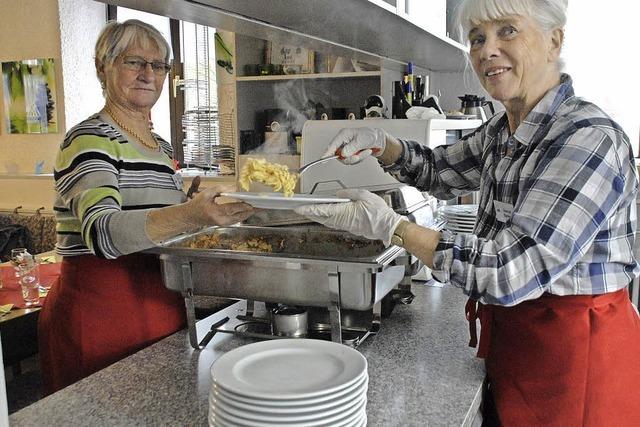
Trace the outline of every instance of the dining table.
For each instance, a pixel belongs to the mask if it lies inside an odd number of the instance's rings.
[[[37,336],[37,324],[39,313],[46,300],[46,291],[40,293],[40,298],[37,304],[28,307],[22,298],[20,286],[13,267],[10,262],[0,263],[0,277],[2,281],[2,287],[0,287],[0,308],[6,308],[0,311],[0,334],[2,338],[3,365],[11,367],[15,375],[19,375],[21,371],[21,362],[38,353]],[[60,273],[60,260],[53,251],[49,251],[35,256],[40,264],[40,279],[42,283],[51,284],[56,280]]]

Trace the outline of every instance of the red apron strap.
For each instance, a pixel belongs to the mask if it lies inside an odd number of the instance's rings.
[[[465,311],[467,320],[469,323],[469,331],[470,335],[469,346],[474,348],[478,346],[477,358],[486,358],[488,354],[491,334],[492,313],[493,314],[492,306],[482,304],[470,298],[469,298],[465,306]],[[476,323],[476,319],[479,319],[481,327],[479,346],[478,344],[478,340]]]
[[[474,299],[469,298],[465,305],[465,312],[466,318],[469,324],[469,335],[470,333],[469,347],[475,348],[477,345],[477,329],[476,325],[477,313],[476,306],[477,308],[477,303]]]

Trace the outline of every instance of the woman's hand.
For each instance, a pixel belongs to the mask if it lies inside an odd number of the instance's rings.
[[[220,193],[230,189],[224,186],[216,185],[198,192],[190,201],[186,203],[193,215],[193,222],[203,226],[208,225],[228,225],[240,222],[246,219],[252,214],[254,210],[252,206],[248,204],[240,202],[222,202],[222,198],[220,198]]]
[[[215,185],[210,188],[199,191],[191,199],[184,203],[153,210],[147,215],[146,229],[147,235],[152,241],[157,243],[185,232],[191,232],[205,226],[216,225],[224,226],[243,221],[251,215],[254,210],[252,206],[245,203],[237,202],[224,203],[220,193],[224,191],[233,191],[234,186]]]
[[[345,164],[352,165],[360,162],[371,155],[378,157],[384,152],[386,145],[386,135],[384,130],[376,128],[369,128],[363,127],[361,128],[347,128],[341,129],[331,142],[322,157],[328,157],[336,154],[340,155],[339,160]]]
[[[372,239],[382,240],[385,246],[389,246],[394,232],[399,223],[406,219],[393,211],[382,198],[368,191],[360,189],[339,190],[336,195],[340,197],[350,198],[352,202],[346,203],[306,205],[296,208],[295,212],[306,217],[329,227],[347,231],[353,234]]]

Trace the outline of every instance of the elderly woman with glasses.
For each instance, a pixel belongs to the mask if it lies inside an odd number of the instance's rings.
[[[640,320],[628,296],[627,287],[640,271],[633,253],[636,224],[636,198],[638,179],[630,141],[618,124],[595,105],[575,96],[571,78],[560,70],[559,56],[562,49],[567,0],[463,0],[460,5],[460,22],[469,45],[472,66],[484,89],[507,109],[488,120],[483,126],[453,145],[430,149],[411,141],[399,140],[379,129],[347,129],[338,134],[325,153],[329,156],[340,148],[345,163],[353,164],[370,155],[376,156],[381,166],[400,180],[445,200],[470,191],[479,191],[478,215],[473,234],[441,232],[413,224],[391,210],[377,194],[350,189],[338,194],[352,198],[352,203],[299,207],[297,212],[323,224],[402,246],[423,260],[437,279],[457,287],[471,298],[466,309],[474,330],[477,316],[482,324],[478,355],[485,358],[488,385],[484,398],[487,423],[520,426],[640,425],[640,405],[628,394],[640,382]]]
[[[104,108],[72,128],[67,134],[58,151],[54,172],[56,193],[54,208],[57,216],[57,253],[63,257],[61,276],[51,289],[39,318],[40,356],[46,394],[60,389],[184,327],[185,313],[180,295],[167,290],[163,285],[158,257],[139,253],[170,237],[208,225],[226,225],[245,220],[253,209],[244,203],[217,204],[215,200],[222,188],[204,189],[188,200],[182,188],[182,181],[174,171],[171,145],[153,132],[150,123],[150,112],[160,95],[169,69],[170,48],[160,33],[153,27],[137,20],[107,23],[96,42],[95,65],[105,98]]]

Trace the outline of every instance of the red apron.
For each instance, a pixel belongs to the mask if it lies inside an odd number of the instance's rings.
[[[628,293],[626,289],[612,293],[599,295],[556,296],[547,293],[538,299],[524,302],[513,307],[481,305],[476,314],[474,301],[466,304],[472,338],[470,344],[474,344],[475,318],[480,317],[481,333],[478,357],[485,357],[486,368],[498,415],[503,426],[640,426],[640,405],[634,391],[640,382],[640,319],[629,299]]]
[[[47,302],[39,315],[38,332],[41,364],[45,394],[49,394],[67,386],[183,328],[186,322],[184,304],[180,294],[169,291],[163,285],[158,258],[152,255],[132,254],[113,260],[101,259],[91,255],[63,258],[60,279],[54,283],[47,297]]]

